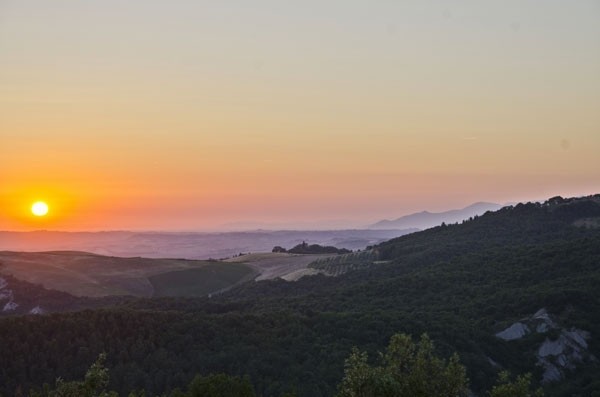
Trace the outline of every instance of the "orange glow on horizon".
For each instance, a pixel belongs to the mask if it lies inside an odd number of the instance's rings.
[[[243,2],[224,6],[219,2],[122,2],[118,9],[105,2],[67,2],[58,8],[52,1],[6,1],[0,7],[0,230],[207,230],[238,222],[292,223],[340,221],[353,228],[419,211],[444,211],[483,201],[499,203],[598,193],[600,178],[600,32],[597,2],[551,2],[541,13],[537,2],[457,2],[452,18],[443,17],[441,2],[383,2],[376,8],[368,2],[324,2],[316,19],[312,4],[280,2],[281,7]],[[31,204],[43,200],[51,210],[44,216],[32,216]],[[170,27],[157,37],[157,25]],[[106,18],[116,12],[109,26]]]

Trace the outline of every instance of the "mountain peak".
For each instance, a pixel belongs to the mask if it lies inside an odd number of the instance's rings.
[[[460,222],[474,216],[483,214],[488,211],[494,211],[503,207],[499,204],[484,202],[476,202],[464,208],[435,213],[424,210],[424,211],[403,216],[394,220],[383,220],[369,226],[370,229],[408,229],[413,228],[422,229],[426,229],[437,226],[443,223],[450,224]]]

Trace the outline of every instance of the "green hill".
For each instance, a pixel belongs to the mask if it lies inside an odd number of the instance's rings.
[[[235,263],[214,262],[202,267],[184,270],[180,270],[163,273],[149,277],[149,280],[154,288],[154,297],[169,296],[206,296],[232,287],[237,283],[253,279],[257,274],[253,269],[243,264]]]
[[[507,369],[515,373],[532,372],[535,385],[546,376],[548,367],[564,361],[566,366],[558,368],[560,379],[543,385],[547,396],[591,396],[600,389],[600,367],[596,358],[600,356],[600,231],[591,220],[600,218],[600,195],[574,199],[553,198],[544,203],[521,204],[485,214],[460,224],[442,226],[381,243],[362,256],[344,255],[351,267],[334,278],[323,275],[304,277],[293,283],[280,280],[249,282],[211,299],[183,298],[139,299],[109,309],[29,318],[11,318],[0,321],[0,357],[19,357],[19,360],[0,360],[3,379],[11,379],[0,392],[12,393],[15,387],[38,385],[57,376],[81,377],[86,367],[101,351],[107,351],[112,387],[124,393],[138,387],[155,394],[187,384],[195,374],[224,373],[232,375],[249,375],[259,395],[274,397],[293,390],[300,396],[332,396],[343,375],[343,363],[354,345],[374,356],[384,349],[393,333],[402,332],[416,336],[426,331],[436,343],[436,352],[446,358],[456,350],[467,369],[471,389],[477,394],[490,388],[500,370]],[[516,330],[526,330],[518,337],[502,338]],[[335,257],[335,266],[341,266],[342,257]],[[317,265],[327,267],[322,258]]]
[[[155,259],[136,257],[127,258],[97,255],[85,252],[69,251],[35,252],[22,252],[0,251],[0,274],[11,275],[18,279],[35,284],[40,284],[49,289],[63,291],[76,296],[95,297],[122,295],[145,297],[172,295],[185,296],[188,292],[193,296],[200,296],[219,291],[251,278],[256,272],[248,265],[211,261],[176,259]]]

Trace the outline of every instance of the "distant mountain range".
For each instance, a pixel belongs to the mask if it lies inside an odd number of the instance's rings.
[[[383,220],[368,226],[369,229],[407,229],[416,228],[421,230],[441,225],[443,223],[449,224],[461,222],[477,215],[481,215],[488,211],[495,211],[503,207],[503,205],[485,202],[477,202],[462,209],[458,209],[435,213],[424,211],[400,217],[394,220]]]

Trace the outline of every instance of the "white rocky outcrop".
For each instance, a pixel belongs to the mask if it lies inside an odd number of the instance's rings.
[[[542,383],[546,383],[558,381],[562,379],[562,373],[556,366],[549,362],[541,362],[537,364],[540,365],[544,368],[544,372],[542,376]]]
[[[20,304],[15,301],[15,293],[13,289],[9,288],[9,282],[4,278],[0,276],[0,314],[4,313],[5,315],[22,314],[27,312],[28,314],[37,315],[44,314],[45,310],[39,305],[34,307],[28,311],[27,310],[28,304],[24,305]],[[19,311],[16,309],[20,307]]]
[[[532,332],[532,329],[539,333],[545,333],[552,329],[558,328],[557,326],[548,313],[546,309],[542,308],[536,312],[533,316],[520,320],[502,331],[495,334],[496,337],[507,341],[512,340],[519,339]]]
[[[568,330],[563,329],[557,340],[551,340],[547,338],[538,349],[538,364],[544,368],[544,372],[542,382],[545,383],[556,381],[562,379],[564,369],[575,369],[576,365],[582,362],[587,354],[588,345],[586,340],[590,337],[588,332],[574,328]]]
[[[533,329],[537,333],[546,333],[551,330],[560,330],[559,338],[550,339],[548,336],[544,341],[537,349],[537,365],[543,367],[544,371],[542,381],[544,383],[557,381],[563,378],[565,370],[573,370],[587,358],[594,359],[587,351],[588,345],[587,341],[590,337],[589,332],[574,328],[567,329],[559,326],[553,319],[546,309],[542,308],[530,317],[522,319],[502,331],[495,334],[496,337],[508,341],[520,339],[531,333]]]
[[[528,326],[520,322],[516,322],[509,327],[498,333],[494,335],[501,339],[509,341],[512,340],[519,339],[531,332]]]
[[[37,306],[33,308],[29,311],[29,314],[39,315],[44,313],[44,310],[39,306]]]
[[[0,277],[0,302],[7,301],[3,306],[2,312],[14,311],[19,305],[14,301],[14,295],[12,290],[7,288],[8,284],[4,278]]]
[[[537,322],[538,326],[543,326],[544,329],[547,329],[556,328],[557,326],[545,308],[543,308],[539,310],[531,317],[531,320]],[[540,332],[546,332],[544,331],[537,331]]]
[[[12,311],[14,311],[19,305],[15,302],[11,300],[12,301],[10,301],[4,305],[3,310],[3,312]]]

